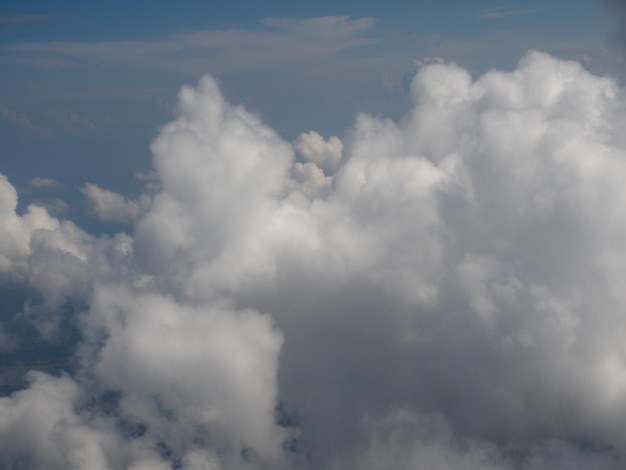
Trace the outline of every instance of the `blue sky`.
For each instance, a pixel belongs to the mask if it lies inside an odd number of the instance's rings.
[[[471,2],[400,1],[378,2],[332,1],[304,2],[291,1],[245,2],[240,1],[215,3],[196,0],[188,0],[183,3],[170,1],[153,2],[141,0],[132,3],[117,1],[104,3],[87,1],[41,2],[29,1],[3,1],[2,14],[14,20],[3,21],[4,25],[17,24],[38,24],[37,28],[25,28],[21,31],[10,31],[10,40],[75,40],[148,39],[185,29],[254,27],[261,18],[274,17],[304,18],[317,16],[344,15],[355,17],[372,17],[378,19],[384,28],[396,28],[410,31],[460,35],[505,27],[549,28],[562,33],[584,21],[588,30],[603,25],[599,17],[593,18],[598,8],[593,2],[577,1],[568,2],[558,1],[496,2],[483,0]],[[501,20],[501,25],[486,27],[482,19]],[[44,25],[46,16],[63,22]],[[26,18],[16,19],[21,15],[31,15],[30,23]]]
[[[5,1],[0,6],[0,61],[3,71],[0,77],[0,136],[4,144],[0,168],[23,190],[32,177],[52,178],[63,184],[62,200],[74,200],[66,209],[82,214],[78,189],[86,180],[123,192],[139,193],[143,186],[133,175],[150,168],[149,145],[159,127],[171,118],[177,92],[182,84],[194,84],[205,73],[216,77],[227,98],[258,113],[288,141],[302,133],[313,129],[326,136],[339,135],[352,125],[356,112],[367,112],[399,118],[408,108],[407,87],[420,59],[435,57],[462,65],[475,75],[492,68],[510,70],[528,49],[544,50],[560,58],[580,60],[594,72],[620,75],[624,71],[606,51],[607,36],[612,27],[611,16],[598,2],[580,1],[479,2],[403,1],[379,2],[332,1],[308,2],[181,2]],[[60,197],[23,191],[22,204],[34,197]]]

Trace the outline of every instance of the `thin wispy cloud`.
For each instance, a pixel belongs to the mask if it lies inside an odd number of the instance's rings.
[[[19,62],[43,68],[56,68],[90,66],[108,67],[129,66],[150,66],[194,73],[210,70],[214,73],[261,69],[291,63],[305,62],[331,56],[340,51],[370,44],[376,40],[366,34],[376,22],[369,18],[351,19],[346,16],[331,16],[301,20],[272,18],[261,20],[262,29],[203,30],[164,37],[152,41],[57,42],[11,44],[0,48],[0,62]]]
[[[546,10],[546,8],[524,9],[514,9],[494,8],[485,10],[476,16],[482,19],[487,20],[496,20],[505,18],[510,17],[518,16],[535,14]]]
[[[51,135],[51,132],[47,129],[33,122],[29,117],[22,113],[18,112],[3,104],[0,104],[0,124],[4,119],[4,121],[18,127],[32,132],[41,137],[46,137]]]
[[[35,190],[54,190],[60,188],[61,184],[57,181],[51,178],[37,177],[33,177],[28,182],[28,186]]]

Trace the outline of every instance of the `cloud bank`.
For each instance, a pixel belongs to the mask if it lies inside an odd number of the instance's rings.
[[[32,371],[27,388],[0,399],[0,463],[7,468],[146,468],[223,469],[414,468],[520,469],[622,468],[626,462],[626,350],[624,346],[626,260],[623,186],[626,182],[626,100],[615,81],[590,74],[578,64],[530,51],[512,72],[491,71],[475,79],[457,65],[434,63],[421,68],[411,83],[412,110],[399,121],[361,114],[342,139],[308,132],[291,145],[244,108],[227,103],[210,76],[180,91],[177,119],[163,127],[152,145],[159,190],[129,236],[95,237],[33,205],[25,214],[16,214],[17,192],[4,176],[0,182],[0,210],[5,222],[0,233],[0,274],[39,293],[23,310],[52,339],[64,315],[78,325],[77,370],[58,376]],[[87,185],[83,192],[116,213],[128,213],[128,200]]]

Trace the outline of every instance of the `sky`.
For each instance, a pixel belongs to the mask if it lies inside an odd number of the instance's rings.
[[[594,2],[526,2],[523,9],[514,2],[341,2],[228,2],[223,5],[200,1],[186,1],[184,8],[173,2],[56,2],[4,1],[0,6],[0,42],[2,122],[2,139],[9,154],[20,153],[4,171],[12,173],[12,180],[23,187],[31,177],[31,167],[73,188],[81,185],[84,179],[125,192],[141,190],[133,174],[150,168],[150,153],[146,144],[153,139],[158,128],[170,119],[180,85],[195,83],[206,72],[218,79],[227,97],[260,115],[288,141],[312,129],[330,137],[350,127],[357,112],[368,112],[398,118],[407,111],[406,86],[416,71],[415,61],[435,56],[459,63],[476,75],[492,68],[511,69],[528,49],[542,50],[569,59],[584,60],[601,71],[615,72],[606,61],[607,32],[611,29],[611,14]],[[60,160],[71,162],[72,171],[56,162]]]
[[[622,0],[517,2],[227,2],[57,2],[4,0],[0,5],[0,356],[0,467],[16,469],[423,469],[618,469],[626,467],[626,299],[625,200],[626,166],[626,4]]]

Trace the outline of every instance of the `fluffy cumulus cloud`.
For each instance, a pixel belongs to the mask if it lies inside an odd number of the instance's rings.
[[[177,119],[162,128],[152,146],[158,191],[140,211],[126,198],[92,185],[82,188],[101,217],[138,219],[131,234],[96,238],[34,206],[18,215],[16,191],[4,177],[0,181],[0,273],[4,282],[25,283],[38,298],[24,307],[38,323],[70,314],[81,332],[72,376],[30,372],[28,387],[0,399],[0,463],[11,468],[158,468],[213,469],[316,468],[618,469],[626,465],[626,350],[624,346],[626,261],[623,187],[626,183],[626,100],[620,87],[610,79],[592,75],[575,62],[562,61],[538,52],[529,52],[512,72],[491,71],[475,79],[455,64],[432,63],[421,68],[410,85],[413,108],[400,122],[362,114],[342,139],[305,132],[291,145],[244,108],[227,104],[211,77],[181,91]]]
[[[4,295],[12,289],[22,287],[29,293],[20,312],[46,339],[53,340],[58,338],[60,325],[68,313],[85,304],[90,294],[94,280],[103,276],[110,276],[120,257],[115,255],[127,242],[128,236],[121,234],[109,239],[97,239],[82,230],[70,221],[59,220],[51,216],[45,208],[35,204],[29,205],[23,215],[17,212],[18,193],[4,175],[0,175],[0,211],[3,222],[0,231],[0,280],[3,286],[8,288]],[[4,328],[0,328],[0,344],[15,346],[15,340]],[[0,321],[10,319],[12,313],[8,304],[1,312]]]
[[[137,219],[150,206],[150,197],[147,195],[143,195],[137,200],[128,200],[122,195],[106,189],[101,188],[95,184],[87,183],[81,188],[81,192],[90,206],[91,210],[97,218],[103,221],[108,221],[131,222]]]
[[[331,174],[335,172],[340,162],[343,146],[341,140],[335,136],[330,137],[327,141],[315,131],[301,134],[295,141],[294,146],[297,152],[306,160],[315,164],[323,169],[326,173]]]
[[[126,287],[98,285],[94,295],[87,330],[90,337],[107,336],[103,348],[84,354],[85,364],[94,374],[98,381],[122,394],[118,403],[120,413],[139,426],[149,424],[144,434],[154,442],[162,442],[167,451],[181,459],[190,452],[219,451],[228,468],[240,468],[239,456],[243,450],[249,459],[280,462],[280,445],[286,434],[275,424],[274,413],[276,394],[276,364],[283,337],[275,328],[269,316],[252,311],[237,311],[211,306],[190,306],[162,294],[133,292]]]

